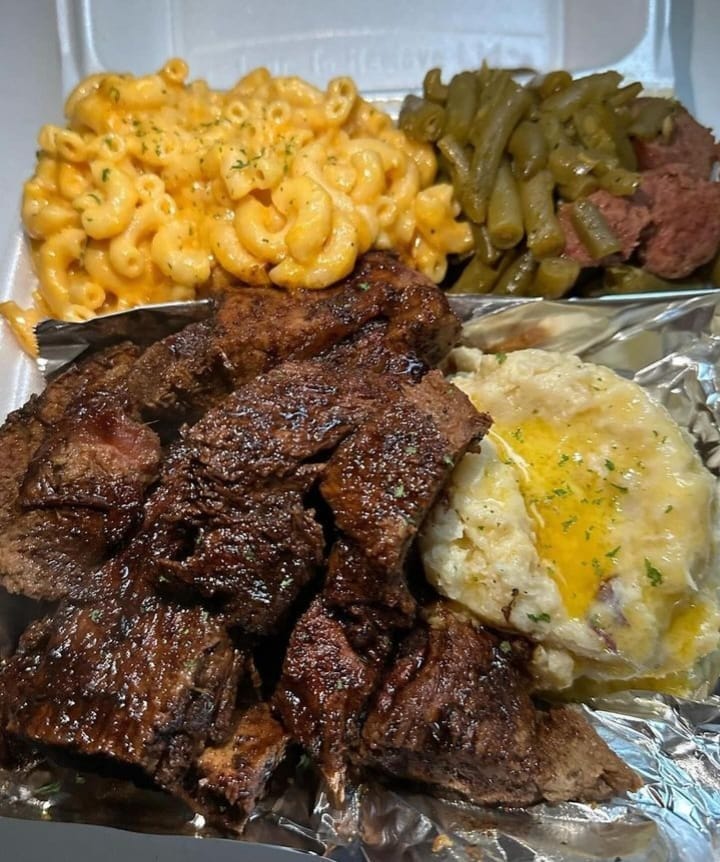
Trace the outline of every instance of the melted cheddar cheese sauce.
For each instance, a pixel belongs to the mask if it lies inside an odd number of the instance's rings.
[[[529,350],[494,357],[464,347],[454,352],[455,382],[477,406],[494,416],[494,424],[480,451],[467,454],[453,475],[446,501],[437,506],[428,520],[421,541],[427,575],[440,592],[466,605],[488,624],[530,635],[539,645],[533,665],[540,688],[592,693],[633,684],[681,693],[695,686],[717,645],[720,622],[714,554],[715,508],[713,479],[701,463],[684,431],[640,387],[601,367],[580,362],[576,357]]]

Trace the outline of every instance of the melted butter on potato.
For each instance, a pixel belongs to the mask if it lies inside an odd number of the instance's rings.
[[[436,507],[424,528],[421,543],[427,575],[440,592],[464,604],[490,625],[527,634],[538,642],[534,667],[539,687],[595,692],[633,683],[678,692],[697,685],[701,662],[717,648],[720,623],[714,543],[715,522],[714,481],[697,456],[687,435],[641,388],[603,367],[582,363],[577,357],[530,350],[495,356],[463,347],[453,352],[454,381],[495,423],[480,453],[469,453],[454,472],[445,500]]]

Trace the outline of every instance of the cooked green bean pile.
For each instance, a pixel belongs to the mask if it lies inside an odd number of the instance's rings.
[[[561,256],[566,240],[557,215],[557,202],[572,202],[571,223],[591,255],[598,259],[616,253],[621,246],[598,208],[585,198],[595,190],[604,189],[615,195],[633,195],[640,181],[631,137],[654,138],[662,132],[675,103],[664,99],[637,99],[643,87],[638,82],[623,86],[621,74],[611,71],[574,79],[567,71],[556,71],[521,86],[509,71],[483,66],[480,70],[460,72],[445,85],[437,68],[429,71],[424,79],[423,97],[407,96],[400,113],[399,125],[409,136],[436,145],[442,173],[452,182],[466,218],[472,223],[475,237],[475,252],[451,291],[561,297],[575,284],[581,268],[577,262]]]

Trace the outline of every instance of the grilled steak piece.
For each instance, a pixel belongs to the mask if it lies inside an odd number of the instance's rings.
[[[128,382],[131,397],[140,405],[145,418],[176,421],[175,417],[198,417],[236,387],[287,359],[301,359],[315,356],[355,333],[372,320],[387,320],[387,344],[398,353],[409,349],[431,365],[443,357],[457,338],[460,323],[450,310],[445,296],[430,280],[400,263],[392,254],[374,251],[362,257],[351,275],[329,290],[285,292],[274,288],[243,288],[227,293],[212,319],[194,324],[150,347],[133,369]]]
[[[419,526],[454,465],[470,443],[488,430],[489,417],[477,413],[465,396],[435,372],[428,372],[416,383],[399,376],[396,389],[383,391],[377,410],[348,435],[328,461],[320,490],[334,515],[339,536],[330,554],[326,583],[321,597],[298,623],[290,640],[274,703],[291,735],[314,755],[336,800],[343,798],[348,753],[357,743],[362,712],[392,646],[392,630],[412,625],[416,605],[405,580],[405,557]]]
[[[536,708],[530,696],[530,680],[524,668],[529,657],[529,644],[519,639],[505,640],[454,614],[445,604],[430,606],[423,623],[402,643],[399,656],[378,690],[362,731],[362,744],[358,762],[386,774],[488,805],[526,806],[541,801],[557,802],[568,799],[598,801],[641,786],[637,776],[602,742],[583,715],[569,707],[556,707],[547,712]]]
[[[295,626],[288,645],[282,676],[273,700],[273,704],[283,724],[293,740],[303,745],[319,765],[334,799],[341,802],[344,794],[348,749],[359,741],[360,718],[364,707],[378,680],[378,667],[358,654],[349,642],[346,627],[324,605],[322,599],[316,599]]]
[[[64,507],[72,509],[94,509],[104,514],[102,531],[108,545],[118,542],[141,520],[145,490],[157,476],[160,460],[160,444],[157,435],[145,425],[131,418],[122,403],[109,403],[109,398],[96,396],[86,403],[74,405],[38,449],[29,465],[20,493],[20,503],[25,509]]]
[[[222,601],[226,619],[251,634],[266,635],[278,630],[301,589],[315,576],[324,558],[324,537],[314,512],[303,500],[323,468],[319,460],[339,442],[374,404],[375,390],[366,378],[346,385],[331,365],[311,361],[286,363],[240,388],[186,433],[167,460],[158,489],[148,503],[144,531],[153,535],[154,551],[164,589],[178,588]]]
[[[238,711],[233,720],[228,740],[221,744],[207,747],[195,762],[189,789],[184,794],[193,808],[198,809],[211,821],[237,832],[241,831],[247,819],[266,790],[267,784],[286,754],[289,738],[281,724],[274,719],[267,703],[260,703]]]
[[[201,609],[160,599],[154,587],[219,600],[223,607],[223,624],[231,623],[256,636],[274,633],[302,586],[314,575],[323,556],[325,539],[303,497],[322,469],[319,459],[376,410],[378,392],[402,392],[399,382],[373,373],[353,374],[349,366],[342,375],[336,362],[320,359],[287,363],[245,385],[185,433],[166,459],[159,485],[147,502],[144,524],[127,549],[72,593],[75,606],[66,606],[53,619],[31,628],[3,676],[8,698],[10,732],[38,744],[63,747],[86,754],[103,755],[143,768],[165,787],[174,787],[212,728],[222,727],[221,714],[235,684],[237,659],[218,620],[208,618]],[[52,680],[63,678],[65,685],[52,690]]]
[[[143,564],[146,549],[136,548],[137,557],[120,556],[106,566],[100,576],[105,582],[101,601],[89,606],[64,606],[52,617],[31,625],[22,637],[16,653],[4,666],[0,680],[4,694],[8,732],[14,736],[41,746],[61,747],[77,754],[109,757],[127,765],[140,767],[163,786],[172,789],[208,741],[219,741],[228,730],[244,658],[233,646],[220,623],[199,607],[185,607],[162,600],[129,577],[127,571]]]
[[[163,557],[158,560],[158,575],[165,589],[182,586],[204,598],[222,600],[224,619],[251,634],[267,635],[282,629],[289,611],[300,591],[320,570],[323,561],[324,539],[322,529],[312,511],[304,508],[300,490],[281,490],[257,496],[250,493],[243,499],[234,500],[221,515],[206,515],[194,507],[169,535],[182,537],[194,535],[194,544],[188,543],[179,560]],[[195,502],[202,507],[204,497]]]
[[[154,478],[159,458],[159,445],[155,434],[105,402],[107,395],[124,377],[140,351],[131,345],[121,345],[98,354],[76,366],[48,385],[45,391],[8,417],[0,432],[0,529],[4,537],[0,549],[0,584],[8,590],[36,598],[54,600],[66,594],[70,586],[102,563],[112,546],[140,515],[144,487]]]
[[[343,441],[328,462],[321,486],[321,493],[331,508],[341,537],[330,559],[325,596],[327,604],[351,609],[370,604],[376,604],[412,619],[414,603],[405,583],[404,562],[410,544],[427,512],[445,483],[451,469],[472,441],[485,434],[490,424],[489,416],[478,413],[466,397],[437,371],[431,371],[415,384],[404,384],[394,399],[386,398],[380,409]]]

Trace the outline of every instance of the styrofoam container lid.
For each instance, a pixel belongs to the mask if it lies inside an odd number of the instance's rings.
[[[87,74],[109,69],[143,74],[155,69],[169,56],[182,56],[189,63],[192,75],[209,78],[216,87],[226,87],[252,68],[265,65],[277,74],[296,74],[320,85],[336,75],[352,75],[365,92],[417,89],[427,69],[439,65],[447,74],[478,66],[484,58],[492,65],[511,67],[589,69],[614,68],[654,90],[671,90],[674,80],[669,31],[670,3],[665,0],[519,0],[499,3],[495,0],[400,0],[394,3],[380,0],[347,3],[325,0],[296,4],[251,0],[215,0],[205,3],[95,0],[79,3],[63,0],[59,4],[63,84],[66,91]]]

